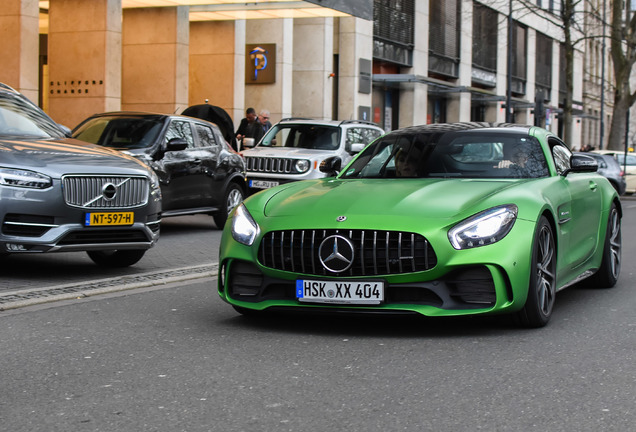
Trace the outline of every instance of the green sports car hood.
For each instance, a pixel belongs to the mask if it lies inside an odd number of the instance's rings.
[[[300,217],[319,214],[330,218],[342,215],[411,216],[419,208],[418,217],[441,219],[453,218],[473,210],[482,209],[491,196],[498,195],[495,205],[512,202],[516,192],[527,181],[521,180],[419,179],[378,179],[356,180],[322,179],[323,180],[297,182],[271,191],[264,208],[264,216],[269,217]],[[511,201],[502,202],[509,196]]]

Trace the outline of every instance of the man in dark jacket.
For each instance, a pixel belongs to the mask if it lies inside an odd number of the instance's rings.
[[[254,141],[252,145],[254,145],[259,142],[263,135],[264,134],[262,126],[258,120],[255,109],[250,107],[246,111],[246,117],[242,119],[238,128],[236,132],[236,139],[243,143],[244,138],[253,138]]]

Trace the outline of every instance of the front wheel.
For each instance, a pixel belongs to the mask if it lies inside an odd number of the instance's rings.
[[[213,215],[214,221],[218,229],[223,229],[224,226],[231,211],[243,201],[244,197],[243,191],[241,189],[238,185],[234,183],[230,183],[225,193],[221,208],[219,212]]]
[[[556,253],[555,240],[552,228],[545,216],[541,216],[537,226],[532,250],[531,271],[527,298],[523,309],[518,312],[517,317],[521,325],[532,328],[543,327],[549,322],[555,301],[556,293]]]
[[[106,251],[87,251],[88,256],[97,264],[104,267],[128,267],[138,262],[145,254],[146,250],[108,250]]]

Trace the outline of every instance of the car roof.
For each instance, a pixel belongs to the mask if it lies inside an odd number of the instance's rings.
[[[338,127],[346,125],[361,125],[368,126],[376,128],[381,129],[378,125],[374,123],[361,120],[326,120],[307,118],[285,118],[280,120],[277,124],[298,124],[319,125],[335,127]]]
[[[128,117],[151,118],[155,118],[163,120],[168,119],[178,119],[187,120],[213,126],[218,127],[215,123],[202,119],[194,117],[180,115],[178,114],[170,114],[150,112],[134,111],[111,111],[109,112],[99,113],[91,115],[91,116],[87,118],[110,117]]]
[[[529,134],[535,126],[504,123],[470,122],[460,122],[456,123],[437,123],[431,124],[410,126],[392,131],[391,134],[407,134],[412,135],[424,133],[442,133],[479,130],[480,131],[486,131],[509,132]]]

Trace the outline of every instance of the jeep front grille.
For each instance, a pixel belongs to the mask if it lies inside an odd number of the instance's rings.
[[[85,208],[132,208],[145,205],[148,200],[149,192],[148,179],[144,177],[116,176],[65,176],[62,183],[65,201],[69,206]]]
[[[294,168],[296,160],[297,159],[268,157],[245,157],[247,172],[271,173],[290,174],[299,174]]]
[[[263,266],[275,269],[311,275],[328,276],[368,276],[400,274],[423,271],[433,268],[437,264],[436,254],[427,239],[417,233],[389,231],[360,230],[287,230],[268,232],[260,242],[258,260]],[[319,249],[323,239],[336,234],[348,238],[354,246],[353,263],[350,268],[342,272],[336,273],[326,269],[322,264],[319,257]]]

